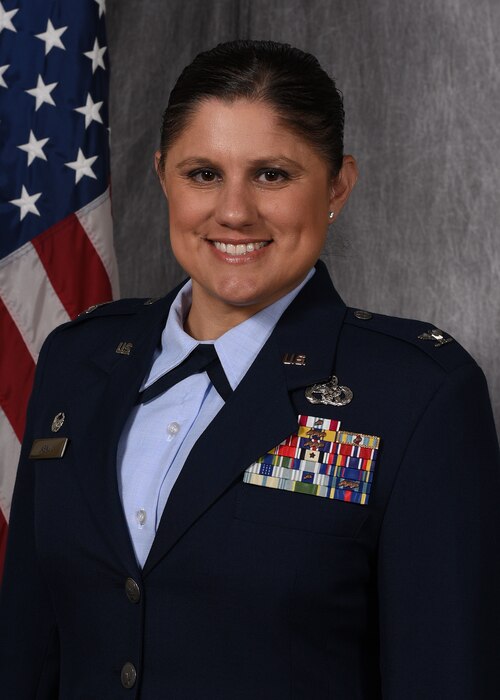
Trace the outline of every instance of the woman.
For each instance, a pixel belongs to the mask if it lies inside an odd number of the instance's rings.
[[[489,700],[497,697],[499,684],[499,453],[482,371],[456,341],[430,324],[381,316],[345,307],[318,259],[330,224],[338,216],[357,179],[355,160],[343,152],[343,112],[341,95],[313,57],[276,42],[228,42],[197,57],[179,78],[166,109],[156,167],[169,206],[172,249],[191,280],[160,300],[126,300],[93,309],[51,334],[41,354],[17,481],[1,610],[1,676],[6,698],[81,700],[136,697],[145,700],[332,698],[340,700]]]

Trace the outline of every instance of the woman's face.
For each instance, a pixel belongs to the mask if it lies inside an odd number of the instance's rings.
[[[202,103],[167,153],[162,183],[169,205],[171,243],[175,257],[193,280],[193,304],[209,312],[216,309],[226,312],[235,307],[246,307],[249,315],[274,302],[299,284],[318,258],[325,239],[331,209],[338,213],[356,179],[348,186],[349,177],[340,175],[333,183],[326,161],[304,140],[283,126],[270,106],[262,102],[240,99],[231,103],[211,99]],[[355,164],[350,158],[350,168],[345,162],[343,169],[355,174]]]

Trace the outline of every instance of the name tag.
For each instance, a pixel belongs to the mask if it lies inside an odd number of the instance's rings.
[[[56,437],[52,438],[34,439],[31,450],[29,455],[29,459],[47,459],[62,458],[65,452],[69,439],[65,437]]]

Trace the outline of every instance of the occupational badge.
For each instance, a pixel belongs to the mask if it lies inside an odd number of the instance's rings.
[[[256,461],[245,471],[243,481],[249,484],[290,491],[365,505],[369,499],[380,441],[378,436],[340,430],[341,422],[319,417],[299,415],[297,431]]]
[[[343,406],[349,404],[353,398],[353,394],[352,390],[345,386],[339,386],[338,379],[334,374],[327,383],[321,384],[316,384],[306,389],[305,394],[308,401],[313,404],[321,404],[337,406]]]

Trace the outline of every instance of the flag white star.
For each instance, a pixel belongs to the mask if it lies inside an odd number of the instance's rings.
[[[16,9],[9,11],[4,10],[2,2],[0,2],[0,34],[4,28],[5,29],[15,32],[17,31],[12,22],[12,17],[19,11]]]
[[[9,201],[20,208],[20,220],[23,220],[27,213],[32,213],[40,217],[40,213],[35,203],[40,197],[42,193],[32,194],[34,195],[29,195],[26,189],[23,184],[22,189],[21,198]]]
[[[85,56],[92,60],[92,72],[94,73],[99,66],[105,70],[105,66],[103,56],[107,49],[107,46],[100,47],[96,37],[92,50],[84,53]]]
[[[5,64],[7,65],[0,66],[0,87],[4,87],[6,88],[8,87],[3,76],[6,71],[10,66],[10,64]]]
[[[36,104],[35,111],[37,111],[43,103],[46,103],[55,106],[55,103],[50,93],[58,84],[57,82],[50,84],[45,84],[41,76],[39,74],[36,88],[24,91],[36,98]]]
[[[18,148],[28,153],[28,168],[37,157],[46,161],[48,159],[43,151],[43,146],[50,140],[48,138],[37,140],[33,132],[34,131],[30,131],[29,141],[25,144],[17,146]]]
[[[77,160],[72,162],[65,163],[66,166],[75,170],[75,185],[79,182],[82,177],[87,176],[97,180],[97,178],[91,167],[93,163],[97,160],[98,156],[86,158],[80,148],[78,150]]]
[[[56,47],[65,50],[66,49],[61,39],[62,34],[67,30],[67,26],[56,29],[52,24],[50,18],[47,23],[47,27],[45,32],[35,35],[35,37],[45,42],[45,56],[49,53],[52,48]]]
[[[105,0],[95,0],[95,1],[99,6],[99,19],[105,12]]]
[[[94,102],[90,94],[88,92],[86,103],[85,105],[74,109],[78,112],[85,115],[85,128],[87,128],[94,120],[102,124],[103,122],[99,112],[103,104],[102,101],[95,103]]]

